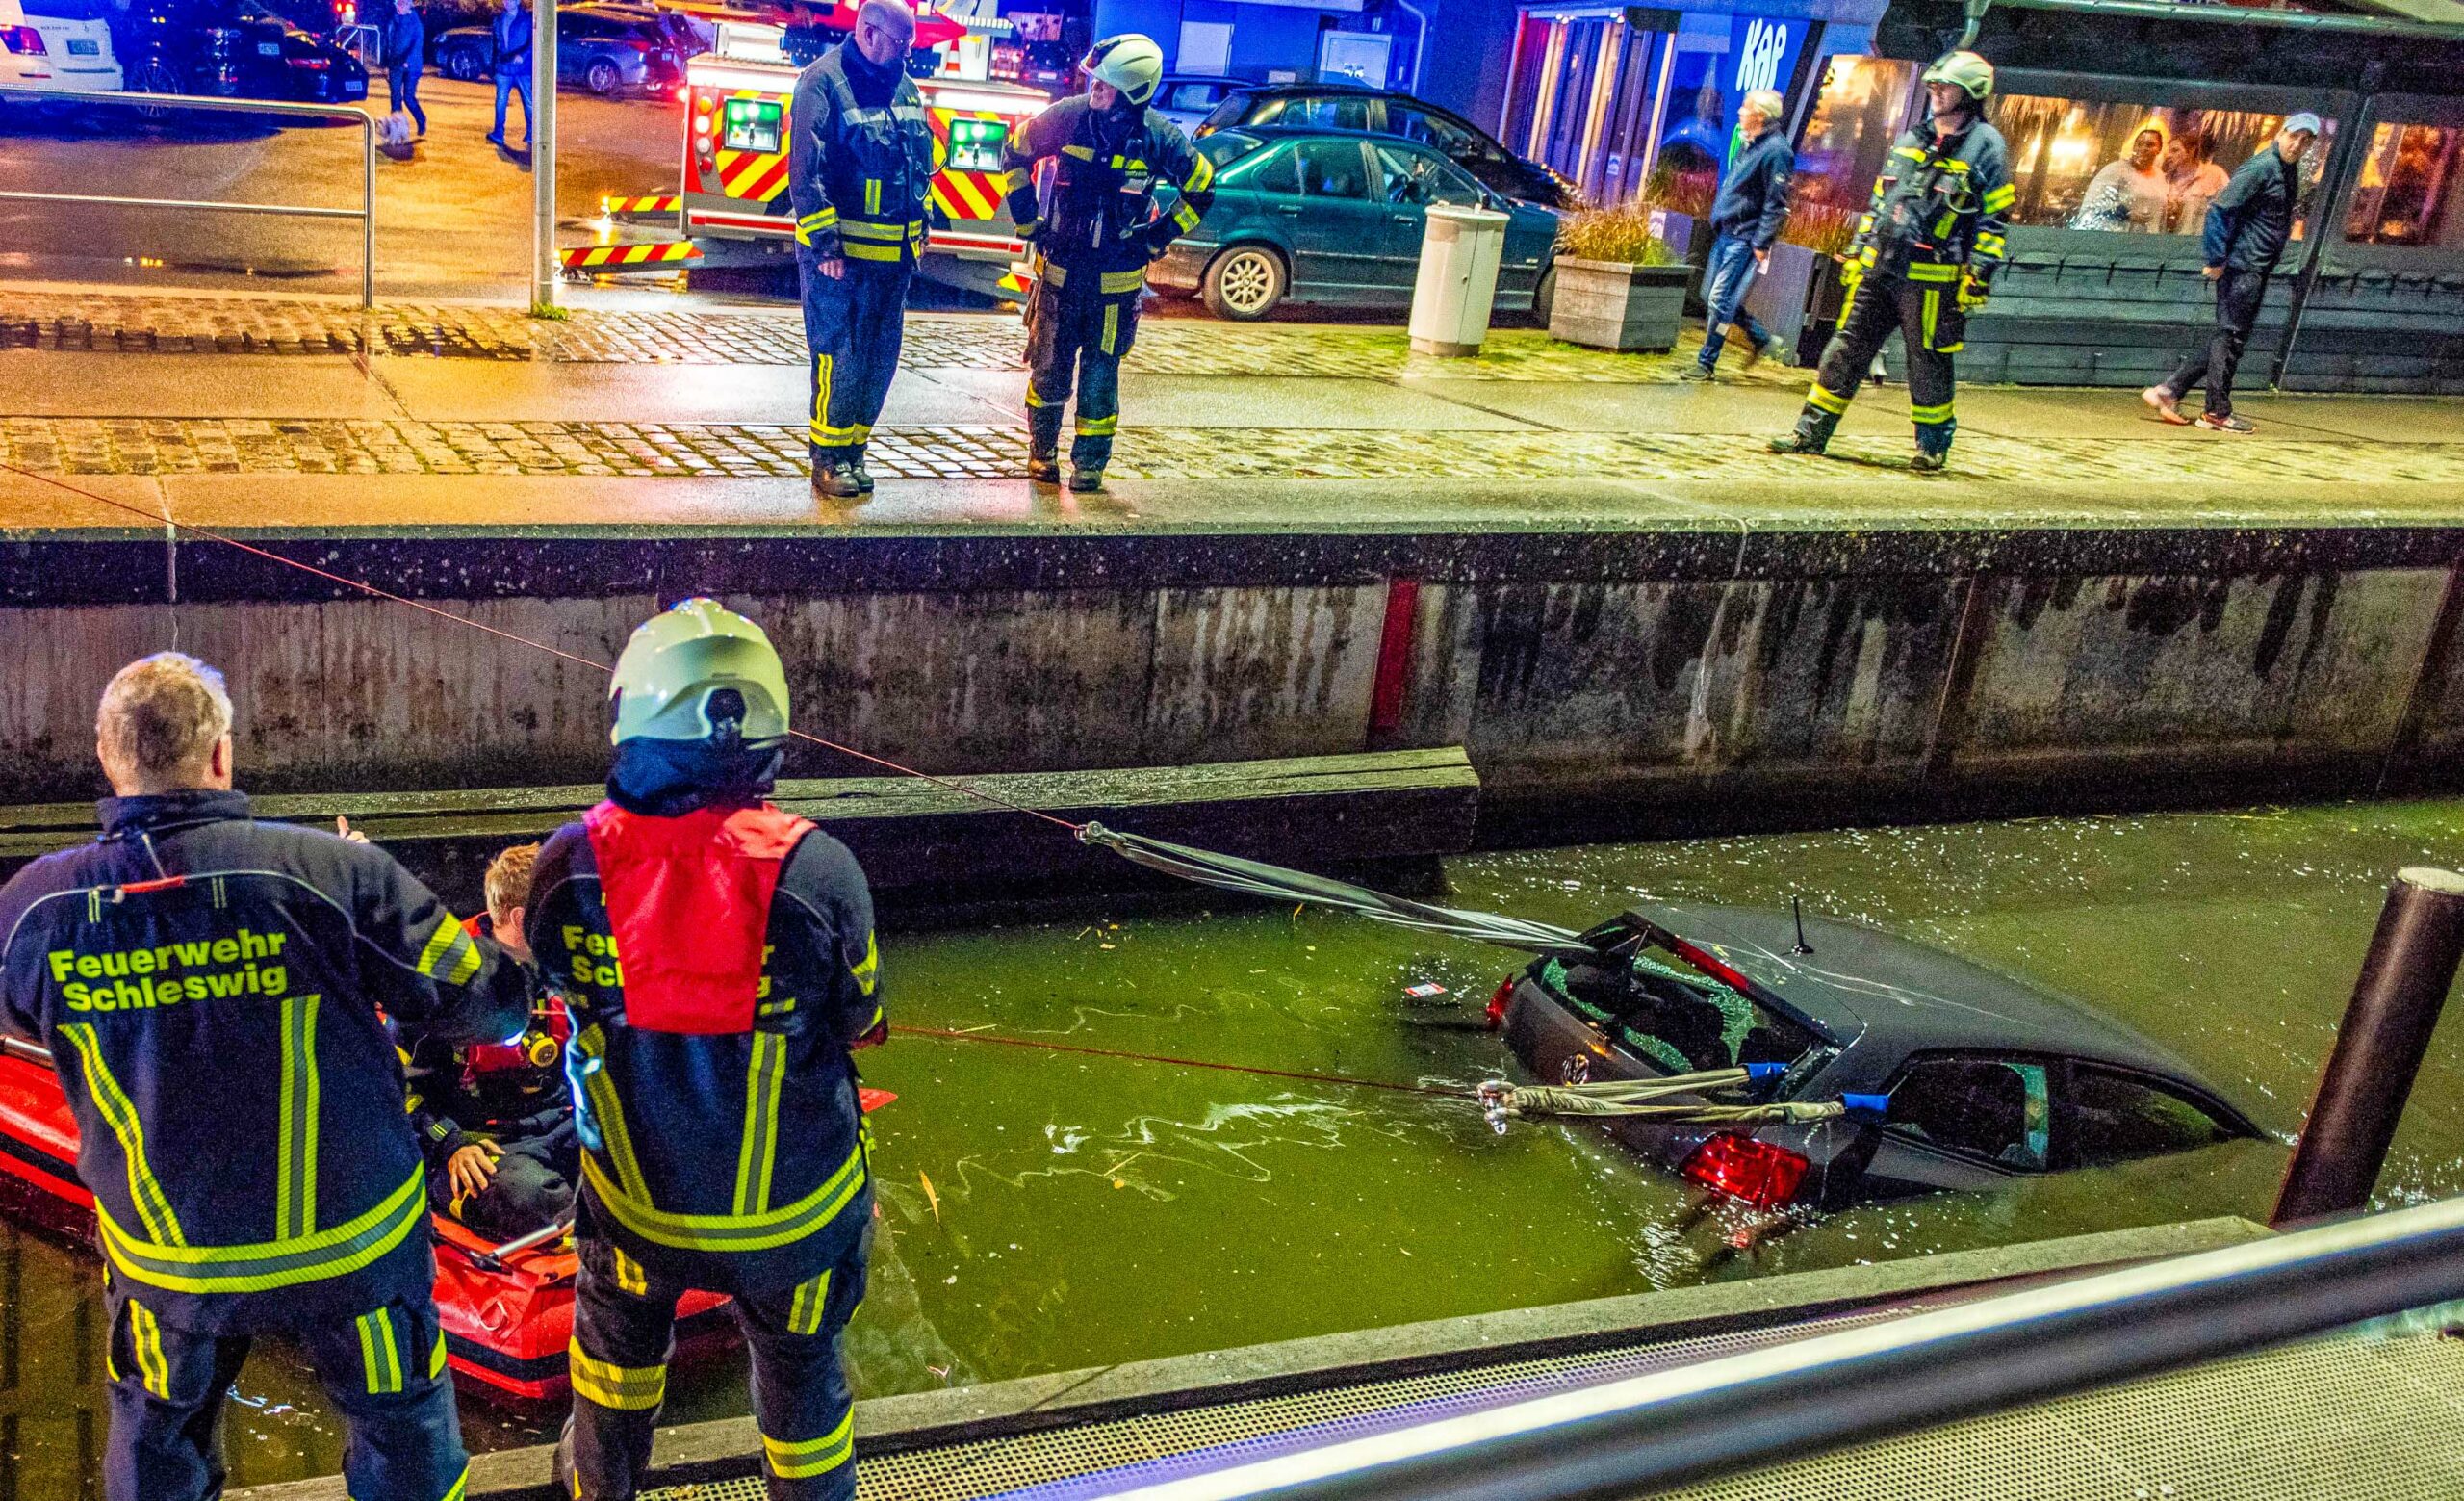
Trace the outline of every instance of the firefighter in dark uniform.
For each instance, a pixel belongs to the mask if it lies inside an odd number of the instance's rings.
[[[584,1153],[577,1227],[580,1258],[570,1357],[575,1408],[557,1455],[559,1491],[588,1501],[624,1501],[641,1486],[664,1392],[677,1299],[689,1288],[727,1293],[751,1351],[753,1405],[771,1497],[844,1501],[853,1496],[852,1395],[840,1366],[839,1336],[864,1292],[872,1196],[852,1049],[885,1037],[868,886],[841,843],[768,803],[789,722],[784,671],[758,626],[703,598],[655,617],[633,634],[613,675],[615,758],[606,801],[549,839],[538,860],[526,929],[551,983],[565,994],[576,1027],[568,1057]]]
[[[308,828],[251,820],[247,796],[232,789],[231,710],[218,673],[190,658],[167,652],[131,664],[113,679],[98,713],[98,753],[116,795],[100,804],[100,839],[35,861],[0,890],[0,1028],[49,1048],[80,1130],[78,1177],[93,1195],[105,1266],[110,1421],[103,1487],[113,1501],[191,1501],[221,1494],[220,1407],[256,1335],[282,1333],[304,1345],[346,1425],[345,1484],[361,1501],[450,1501],[463,1495],[467,1465],[432,1294],[434,1272],[420,1149],[405,1116],[396,1031],[472,1039],[518,1030],[528,1010],[528,979],[489,942],[473,939],[434,896],[381,851]]]
[[[1100,40],[1081,62],[1090,78],[1089,93],[1058,101],[1010,136],[1004,150],[1009,212],[1034,251],[1037,281],[1029,302],[1029,479],[1041,484],[1059,481],[1058,447],[1062,423],[1075,384],[1077,406],[1069,488],[1085,493],[1100,489],[1118,424],[1118,366],[1133,341],[1147,265],[1196,225],[1214,198],[1212,163],[1195,151],[1176,124],[1147,107],[1164,70],[1161,51],[1150,39],[1132,34]],[[1159,213],[1153,194],[1159,182],[1175,186],[1179,198],[1169,213]],[[1049,158],[1056,164],[1040,195],[1036,181],[1037,164]]]
[[[802,70],[790,107],[789,188],[811,372],[808,439],[814,491],[834,499],[857,499],[874,488],[864,451],[897,369],[908,288],[926,242],[929,194],[940,148],[930,129],[919,93],[904,67],[914,31],[914,13],[900,0],[863,0],[853,35]]]
[[[1992,280],[2007,257],[2005,216],[2015,200],[2004,139],[1981,115],[1993,84],[1992,66],[1973,52],[1955,50],[1924,72],[1932,116],[1896,140],[1846,254],[1847,312],[1824,353],[1794,432],[1770,443],[1776,453],[1821,453],[1892,328],[1902,332],[1916,451],[1910,467],[1928,474],[1944,468],[1956,428],[1953,355],[1963,348],[1966,319],[1985,305]]]

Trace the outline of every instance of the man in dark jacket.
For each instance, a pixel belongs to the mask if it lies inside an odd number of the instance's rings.
[[[566,996],[576,1030],[569,1056],[583,1153],[571,1371],[575,1403],[556,1459],[557,1493],[580,1501],[626,1501],[644,1481],[663,1397],[677,1300],[689,1288],[728,1293],[752,1356],[752,1408],[775,1501],[848,1501],[855,1495],[851,1391],[840,1365],[839,1335],[864,1293],[872,1194],[852,1049],[886,1036],[869,892],[856,861],[840,842],[768,802],[787,733],[789,703],[783,667],[757,625],[707,599],[690,599],[635,631],[613,673],[615,756],[605,801],[549,839],[535,864],[527,937],[552,984]]]
[[[494,1038],[518,1028],[528,1008],[527,977],[380,850],[308,828],[251,820],[247,797],[232,789],[231,706],[219,674],[192,658],[166,652],[124,667],[105,689],[97,718],[97,754],[116,795],[102,802],[99,841],[35,860],[0,890],[0,1030],[48,1048],[79,1127],[78,1178],[92,1194],[106,1263],[104,1347],[111,1418],[102,1474],[110,1501],[201,1501],[222,1493],[219,1410],[257,1334],[282,1333],[303,1344],[347,1430],[343,1470],[352,1496],[444,1501],[462,1495],[467,1467],[433,1296],[434,1271],[420,1151],[405,1115],[397,1037]]]
[[[2216,328],[2206,349],[2190,356],[2168,379],[2143,392],[2143,399],[2166,423],[2188,424],[2177,403],[2192,386],[2205,381],[2205,406],[2195,425],[2211,430],[2238,434],[2254,432],[2254,425],[2232,412],[2231,392],[2236,371],[2261,307],[2270,278],[2288,244],[2300,192],[2297,164],[2323,131],[2320,116],[2304,112],[2288,117],[2271,144],[2247,160],[2209,204],[2204,232],[2204,275],[2216,283]]]
[[[424,137],[427,121],[417,92],[424,63],[424,35],[423,21],[413,7],[413,0],[395,0],[394,13],[384,31],[382,59],[387,74],[390,109],[410,114],[420,136]]]
[[[1784,132],[1774,127],[1785,105],[1777,91],[1759,90],[1748,94],[1739,109],[1739,132],[1745,142],[1718,191],[1709,220],[1714,237],[1706,268],[1704,296],[1708,309],[1705,341],[1696,368],[1684,374],[1685,380],[1711,381],[1727,329],[1732,324],[1748,341],[1743,365],[1748,368],[1784,345],[1742,308],[1757,272],[1767,268],[1770,249],[1786,220],[1794,168],[1793,153]]]
[[[531,137],[534,102],[532,97],[534,20],[524,0],[507,0],[492,26],[495,90],[494,126],[486,139],[501,148],[526,150]],[[525,140],[521,147],[509,147],[504,136],[508,92],[518,93],[522,104]]]
[[[928,235],[930,186],[941,152],[904,64],[913,39],[914,16],[903,0],[862,0],[853,34],[802,70],[791,98],[788,177],[811,376],[808,437],[812,490],[830,500],[859,499],[875,488],[865,458],[870,434],[897,371],[908,291]]]

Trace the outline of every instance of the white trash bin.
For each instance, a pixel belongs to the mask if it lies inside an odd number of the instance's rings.
[[[1428,206],[1408,328],[1411,349],[1416,352],[1449,356],[1476,355],[1488,330],[1509,216],[1490,210],[1440,204]]]

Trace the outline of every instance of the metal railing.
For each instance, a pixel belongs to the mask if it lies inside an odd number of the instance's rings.
[[[1338,1441],[1161,1483],[1092,1491],[1128,1501],[1605,1501],[2249,1351],[2464,1297],[2464,1200],[2453,1200],[1984,1300],[1654,1374]]]
[[[22,95],[49,102],[74,102],[152,110],[189,110],[356,120],[363,131],[363,190],[361,206],[357,209],[15,191],[0,191],[0,200],[68,203],[114,207],[142,207],[312,219],[355,219],[361,222],[361,305],[372,307],[373,280],[374,177],[376,157],[376,118],[362,107],[148,93],[80,91],[26,91]],[[15,97],[17,91],[0,91]]]

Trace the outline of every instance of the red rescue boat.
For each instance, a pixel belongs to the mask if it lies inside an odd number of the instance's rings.
[[[558,1398],[567,1388],[567,1347],[572,1329],[576,1257],[568,1235],[545,1230],[533,1243],[492,1244],[449,1216],[432,1215],[437,1267],[435,1293],[451,1368],[495,1393],[525,1400]],[[90,1229],[93,1200],[77,1178],[78,1128],[45,1052],[13,1039],[0,1042],[0,1171],[72,1212],[58,1218]],[[679,1307],[679,1338],[722,1322],[723,1295],[698,1292],[686,1295]],[[862,1089],[860,1105],[868,1113],[897,1098],[885,1090]]]

